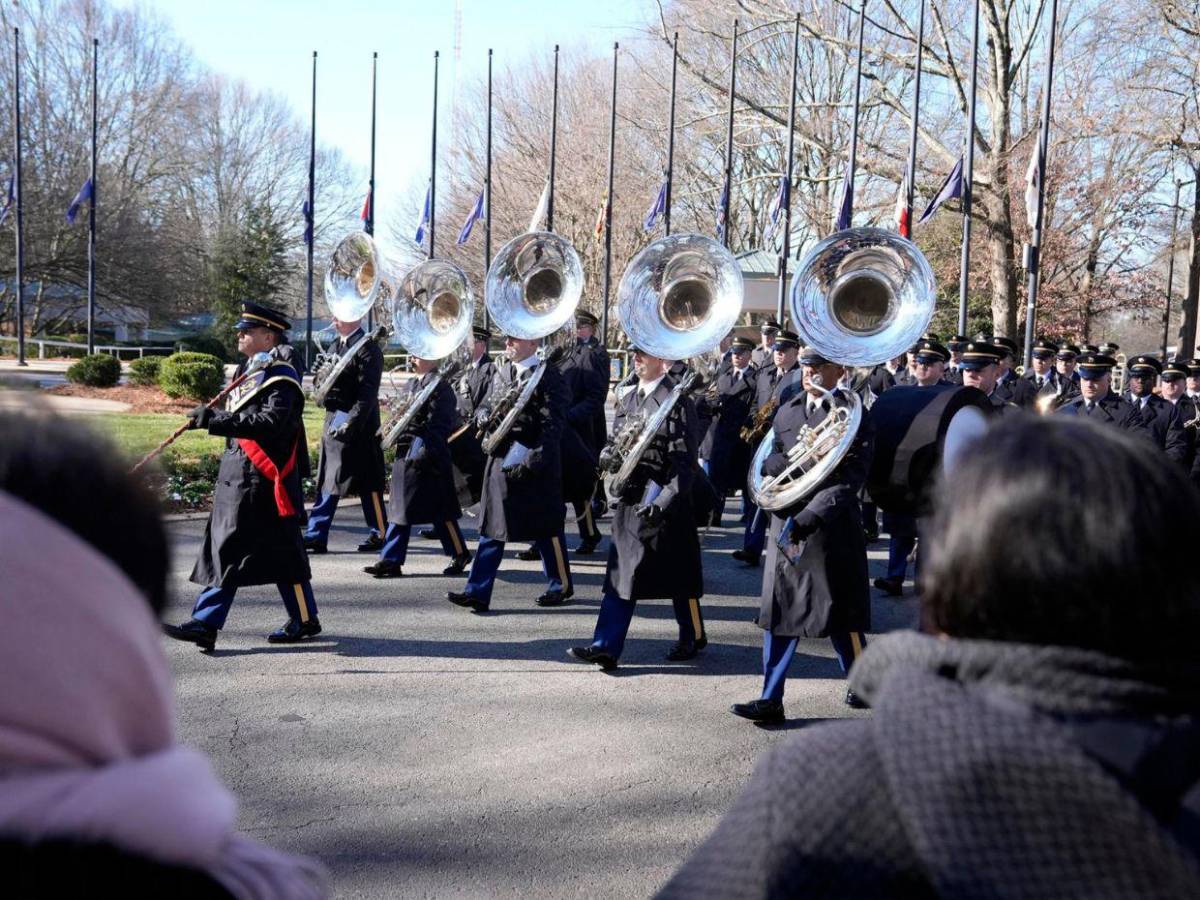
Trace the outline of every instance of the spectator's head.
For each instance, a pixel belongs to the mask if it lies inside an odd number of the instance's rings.
[[[0,411],[0,489],[60,523],[116,565],[146,598],[157,616],[166,603],[169,547],[158,504],[150,490],[129,472],[129,462],[115,447],[80,421],[51,415],[42,409],[29,412]]]
[[[925,554],[921,576],[924,627],[954,637],[1080,647],[1130,659],[1192,659],[1195,633],[1200,624],[1200,587],[1190,549],[1188,524],[1200,518],[1200,497],[1181,469],[1130,436],[1073,417],[1014,419],[990,430],[961,456],[936,491],[935,511],[923,536]]]

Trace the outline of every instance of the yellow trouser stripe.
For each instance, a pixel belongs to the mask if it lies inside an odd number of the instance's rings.
[[[463,555],[464,551],[457,525],[453,520],[447,520],[445,524],[450,536],[451,542],[454,548],[455,555],[459,556]]]
[[[552,537],[551,540],[554,550],[560,583],[562,584],[564,592],[567,588],[569,583],[569,577],[567,573],[561,546],[557,537]]]
[[[854,631],[850,632],[850,638],[853,649],[854,657],[855,660],[862,654],[862,642],[861,633]]]
[[[699,639],[703,636],[703,627],[701,622],[698,598],[689,598],[689,605],[695,637],[695,639]]]
[[[309,615],[302,585],[298,583],[293,585],[294,590],[300,615],[301,622],[306,624],[309,620]]]
[[[386,526],[383,514],[380,500],[380,496],[378,492],[372,492],[371,494],[377,519],[377,526],[381,536],[386,532]]]
[[[591,503],[590,500],[585,502],[585,509],[584,518],[586,525],[586,531],[589,536],[595,533],[595,528],[592,515]]]

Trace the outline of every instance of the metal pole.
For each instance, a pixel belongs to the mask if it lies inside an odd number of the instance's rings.
[[[1044,205],[1046,174],[1048,167],[1048,151],[1058,0],[1051,0],[1049,29],[1047,39],[1046,68],[1046,78],[1039,142],[1040,164],[1036,221],[1028,248],[1029,263],[1024,362],[1026,369],[1030,368],[1036,316],[1036,307],[1040,276],[1040,250],[1041,234],[1044,222]]]
[[[483,292],[486,293],[486,277],[491,264],[492,248],[492,124],[493,88],[492,66],[493,62],[493,50],[489,47],[488,56],[486,133],[485,216],[485,263]],[[484,328],[490,326],[490,315],[484,302]]]
[[[1179,212],[1179,201],[1182,184],[1181,180],[1176,179],[1170,242],[1166,291],[1166,307],[1164,315],[1164,320],[1162,344],[1162,358],[1165,363],[1167,357],[1169,331],[1176,249],[1177,232]],[[1175,356],[1180,357],[1179,347]]]
[[[609,307],[611,291],[612,247],[612,216],[615,164],[615,140],[617,97],[617,74],[619,43],[614,42],[610,119],[610,131],[607,188],[605,199],[604,222],[605,241],[604,248],[604,268],[602,324],[602,345],[607,347],[609,338]]]
[[[375,186],[376,128],[377,72],[377,65],[378,53],[373,51],[372,78],[371,118],[369,189],[368,195],[369,199],[368,215],[365,229],[368,235],[374,236],[376,207]]]
[[[22,171],[21,91],[21,77],[19,28],[14,27],[14,55],[15,69],[14,92],[14,125],[15,157],[14,170],[15,240],[16,290],[18,366],[26,366],[25,351],[23,245],[23,196]]]
[[[429,258],[433,258],[435,254],[436,186],[437,142],[437,120],[439,51],[434,51],[433,112],[431,147],[430,198],[429,231]]]
[[[968,120],[966,130],[965,165],[963,178],[962,199],[963,232],[960,267],[958,333],[965,336],[967,329],[968,299],[970,265],[971,218],[973,198],[973,170],[975,139],[978,58],[979,20],[979,0],[974,3]]]
[[[905,237],[911,237],[913,221],[919,116],[922,74],[922,62],[924,42],[925,12],[925,0],[921,0],[919,9],[918,32],[918,40],[915,63],[914,91],[911,116],[912,120],[907,171],[907,187],[905,201],[907,227],[910,233]]]
[[[97,169],[98,75],[98,39],[93,38],[92,95],[91,174],[91,195],[89,199],[88,275],[87,353],[92,354],[95,349],[95,281],[96,263],[95,252],[96,210],[98,198]]]
[[[721,217],[723,222],[722,241],[727,249],[730,245],[730,219],[732,180],[735,96],[736,92],[736,72],[738,37],[738,21],[735,17],[733,28],[727,121],[724,184],[723,188]]]
[[[679,34],[674,32],[670,101],[669,108],[668,141],[666,173],[666,187],[664,217],[664,232],[668,237],[671,232],[671,217],[675,126],[678,49]]]
[[[306,323],[305,364],[308,369],[311,364],[313,306],[313,278],[315,231],[315,141],[316,119],[317,63],[318,52],[314,50],[312,56],[312,95],[310,125],[310,152],[308,174],[308,221],[305,227],[310,231],[307,252]]]
[[[787,272],[790,249],[790,199],[794,168],[794,146],[797,82],[798,56],[800,36],[800,13],[796,13],[791,75],[790,82],[786,177],[783,201],[783,237],[778,264],[778,288],[776,314],[776,321],[783,324],[787,284]]]
[[[546,230],[550,232],[554,231],[554,202],[558,103],[559,47],[556,43],[554,50],[554,64],[551,138],[549,168],[549,183],[546,222]]]
[[[856,165],[860,105],[863,47],[864,43],[866,0],[861,0],[856,67],[856,73],[853,106],[848,178],[847,182],[849,221],[853,222],[854,188]]]

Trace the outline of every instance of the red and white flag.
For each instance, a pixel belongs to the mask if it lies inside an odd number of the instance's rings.
[[[897,198],[894,216],[896,227],[899,234],[906,239],[911,238],[911,212],[908,207],[908,199],[909,183],[907,172],[901,183]]]

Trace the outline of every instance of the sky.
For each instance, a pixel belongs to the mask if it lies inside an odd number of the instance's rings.
[[[495,71],[541,52],[551,57],[555,43],[605,52],[644,21],[654,7],[645,0],[614,0],[586,3],[556,0],[403,0],[390,3],[346,0],[117,0],[118,5],[150,7],[166,18],[202,62],[214,70],[284,96],[306,123],[310,115],[312,51],[318,52],[317,142],[337,146],[360,170],[365,197],[370,148],[371,54],[379,52],[376,156],[377,233],[384,234],[397,196],[428,180],[434,51],[441,52],[439,80],[439,148],[447,138],[456,72],[454,55],[456,5],[462,9],[461,56],[456,79],[465,91],[486,75],[487,49],[493,48]]]

